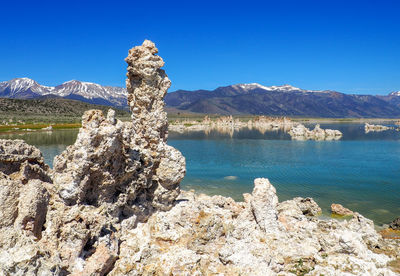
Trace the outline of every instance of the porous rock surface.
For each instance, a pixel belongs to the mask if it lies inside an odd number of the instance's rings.
[[[152,42],[146,41],[141,45],[130,50],[128,58],[128,99],[132,114],[132,122],[122,122],[116,119],[112,109],[106,116],[96,109],[85,112],[76,142],[55,158],[53,171],[46,166],[39,150],[20,141],[0,140],[0,275],[294,275],[397,275],[389,265],[400,257],[397,240],[386,241],[375,231],[373,222],[356,213],[348,220],[325,219],[317,217],[321,210],[312,198],[300,198],[279,202],[274,186],[265,178],[255,179],[253,193],[244,195],[244,202],[236,202],[228,197],[199,195],[192,192],[180,192],[179,183],[185,175],[185,159],[177,150],[167,145],[167,121],[162,101],[170,82],[162,69],[163,60],[156,55],[157,50]]]
[[[105,117],[100,110],[90,110],[85,112],[76,142],[54,159],[54,168],[51,172],[43,161],[40,151],[20,141],[0,141],[1,211],[2,227],[22,230],[14,233],[10,230],[3,235],[1,240],[0,267],[2,273],[26,275],[104,275],[111,270],[118,256],[122,233],[127,229],[135,228],[137,223],[146,221],[151,214],[157,211],[170,209],[179,193],[179,182],[183,179],[185,172],[185,160],[180,152],[166,144],[168,123],[163,107],[163,99],[170,85],[169,79],[161,68],[164,64],[162,58],[156,55],[158,50],[152,42],[146,40],[143,45],[131,49],[127,58],[128,68],[127,78],[128,100],[132,113],[132,122],[122,122],[115,118],[115,112],[111,109]],[[32,238],[25,232],[32,232]],[[10,236],[16,238],[10,241]]]
[[[279,203],[274,188],[267,179],[256,179],[253,193],[244,195],[245,202],[236,202],[232,199],[220,196],[210,196],[188,192],[182,192],[176,205],[170,211],[154,213],[146,223],[139,223],[137,227],[126,232],[119,257],[110,275],[397,275],[388,266],[388,262],[396,258],[396,252],[391,256],[380,254],[375,249],[391,248],[392,252],[397,250],[394,244],[390,245],[386,244],[375,230],[373,222],[356,213],[350,220],[320,219],[314,216],[321,210],[311,199],[298,198]]]
[[[389,227],[392,229],[396,230],[400,230],[400,217],[398,218],[397,218],[390,223]]]
[[[49,168],[44,162],[41,152],[36,148],[27,144],[21,140],[6,140],[0,139],[0,225],[1,229],[0,236],[0,247],[7,247],[17,244],[16,236],[20,234],[23,238],[32,239],[40,238],[42,229],[45,219],[49,197],[46,187],[46,185],[50,185]]]
[[[331,212],[333,215],[344,216],[351,216],[355,213],[349,209],[344,207],[340,204],[336,204],[334,203],[332,204],[331,205]]]

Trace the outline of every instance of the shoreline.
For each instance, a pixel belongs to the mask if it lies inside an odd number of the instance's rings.
[[[212,119],[215,119],[221,117],[231,116],[235,119],[238,119],[242,121],[247,121],[256,117],[260,116],[264,116],[274,118],[280,118],[284,117],[289,118],[293,121],[298,122],[305,122],[325,123],[323,122],[332,123],[353,122],[357,123],[358,122],[362,123],[369,122],[395,122],[400,120],[400,118],[386,118],[382,117],[372,118],[364,117],[366,118],[344,117],[337,118],[333,117],[301,117],[286,115],[270,115],[266,114],[252,115],[230,115],[208,114],[182,114],[178,115],[175,113],[171,114],[168,114],[168,119],[170,123],[177,120],[183,121],[184,120],[202,120],[206,116]]]
[[[210,191],[196,189],[191,187],[186,188],[185,185],[181,185],[180,190],[186,193],[192,193],[200,197],[203,196],[211,197],[216,196],[220,196],[231,199],[239,203],[245,203],[245,197],[246,193],[244,193],[239,196],[234,197],[227,195],[222,194],[224,193],[214,193]],[[353,217],[348,215],[344,216],[334,214],[327,208],[322,208],[321,213],[314,217],[323,220],[335,219],[340,221],[347,220],[351,219]],[[379,232],[389,227],[388,226],[393,220],[398,217],[394,217],[389,221],[384,223],[378,224],[375,220],[371,218],[364,212],[353,211],[359,213],[369,219],[374,223],[375,230]],[[288,198],[282,201],[291,200],[294,198],[300,197],[302,196],[297,196],[291,195],[293,196],[287,196]],[[314,197],[310,197],[320,206],[322,205],[320,201],[315,199]],[[335,203],[330,201],[329,201],[329,205]],[[282,196],[278,196],[279,199]],[[400,237],[400,231],[399,233],[399,239]],[[248,187],[252,187],[251,185]],[[191,184],[186,184],[189,185]]]
[[[52,123],[41,121],[34,122],[26,124],[0,124],[0,134],[3,132],[25,132],[42,130],[44,128],[51,126],[55,129],[64,129],[79,128],[82,126],[80,121],[78,122],[73,121],[62,123]],[[337,124],[358,123],[377,123],[381,122],[394,123],[399,121],[399,119],[389,118],[326,118],[292,117],[286,117],[296,123],[312,124],[339,123]],[[199,124],[203,118],[206,116],[213,120],[217,118],[223,117],[223,116],[208,114],[196,116],[184,116],[184,115],[176,117],[174,116],[169,116],[169,125],[176,125],[175,121],[179,121],[183,122],[189,120],[195,121],[197,120]],[[242,115],[235,115],[231,116],[236,120],[237,119],[242,122],[258,117],[258,115],[240,116]],[[127,121],[131,118],[125,118],[121,118],[122,121]],[[280,118],[282,117],[276,116],[269,116],[272,118]]]
[[[10,125],[0,125],[0,136],[2,132],[3,133],[14,133],[40,131],[50,131],[54,130],[71,129],[78,129],[83,125],[80,123],[70,123],[56,124],[32,123],[32,124]],[[51,129],[47,128],[51,127]]]

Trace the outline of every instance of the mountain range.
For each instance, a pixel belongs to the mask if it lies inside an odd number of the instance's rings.
[[[333,117],[385,117],[389,118],[400,117],[400,91],[394,92],[387,95],[364,95],[346,94],[329,90],[305,90],[290,85],[274,86],[265,86],[255,83],[249,84],[239,84],[222,87],[212,90],[197,90],[193,91],[181,90],[168,93],[165,98],[167,110],[183,113],[187,112],[215,114],[246,114],[288,116]],[[29,78],[18,78],[8,81],[0,82],[0,97],[22,99],[29,99],[55,97],[78,100],[94,104],[114,106],[118,108],[127,108],[127,92],[125,88],[99,85],[94,83],[72,80],[53,87],[41,85]]]
[[[54,87],[41,85],[29,78],[16,78],[9,81],[0,82],[0,97],[6,98],[25,99],[32,99],[44,97],[59,97],[69,99],[79,100],[87,103],[114,106],[119,108],[127,106],[127,93],[125,88],[120,87],[102,86],[96,83],[84,82],[74,80],[68,81]]]

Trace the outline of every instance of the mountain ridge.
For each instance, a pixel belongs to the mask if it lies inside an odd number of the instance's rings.
[[[363,95],[347,94],[330,90],[307,90],[292,86],[288,84],[277,86],[266,86],[256,83],[238,84],[219,87],[213,90],[179,90],[168,93],[165,97],[166,106],[171,109],[184,112],[211,113],[225,115],[230,114],[235,115],[244,114],[290,116],[333,117],[400,117],[400,91],[396,91],[386,95]],[[33,99],[43,97],[60,97],[66,99],[71,99],[94,104],[113,106],[119,108],[127,108],[126,101],[127,93],[125,88],[120,87],[104,86],[94,83],[75,80],[68,81],[54,87],[41,85],[29,78],[18,78],[7,81],[0,82],[0,97],[20,99]]]
[[[127,94],[126,89],[121,87],[103,86],[95,83],[72,80],[68,81],[56,86],[46,86],[38,84],[36,81],[28,78],[16,78],[8,81],[0,82],[0,97],[6,98],[27,99],[33,99],[48,95],[53,95],[62,97],[68,99],[80,100],[81,101],[93,104],[99,104],[113,106],[120,108],[126,107],[126,100]]]
[[[209,113],[238,115],[243,114],[264,115],[287,116],[334,117],[360,117],[375,118],[383,117],[394,118],[400,116],[400,97],[396,94],[391,94],[383,96],[346,94],[335,91],[327,90],[306,90],[287,85],[281,86],[264,87],[260,85],[249,84],[245,85],[238,85],[219,87],[214,90],[201,90],[191,91],[179,90],[168,94],[165,99],[167,106],[186,112]]]

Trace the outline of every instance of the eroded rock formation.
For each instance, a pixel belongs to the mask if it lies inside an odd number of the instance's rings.
[[[4,202],[1,209],[2,227],[11,227],[31,231],[36,240],[26,241],[21,245],[24,233],[14,235],[16,242],[7,242],[5,235],[0,258],[0,267],[6,273],[62,275],[71,273],[75,275],[104,275],[111,270],[118,255],[122,235],[126,229],[135,228],[138,222],[145,222],[150,215],[158,210],[169,210],[179,194],[179,182],[183,179],[185,172],[185,160],[180,152],[166,144],[168,122],[163,108],[164,104],[163,99],[170,85],[169,79],[161,68],[164,64],[162,58],[156,55],[158,50],[152,42],[146,40],[143,45],[131,49],[126,60],[128,64],[127,87],[129,93],[128,100],[132,113],[132,122],[122,122],[115,118],[115,113],[112,109],[105,117],[100,110],[90,110],[85,112],[76,142],[54,159],[54,169],[51,173],[43,161],[40,151],[20,141],[1,141],[1,152],[0,163],[2,187],[0,197]],[[32,252],[21,260],[20,252]]]

